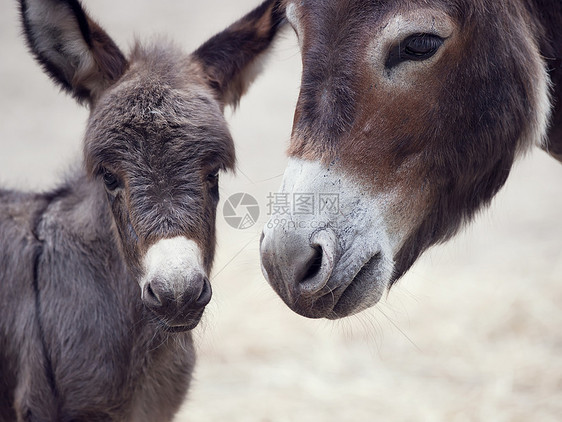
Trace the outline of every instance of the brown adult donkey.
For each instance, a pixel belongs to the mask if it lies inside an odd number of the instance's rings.
[[[289,216],[275,216],[265,228],[261,248],[263,270],[271,285],[290,308],[307,317],[334,319],[351,315],[377,303],[383,293],[392,286],[430,246],[449,239],[483,207],[505,183],[515,159],[534,146],[540,146],[562,162],[562,1],[551,0],[283,0],[286,14],[298,37],[303,63],[302,82],[289,149],[289,161],[280,194],[289,198],[305,192],[316,202],[315,210],[300,212],[297,206]]]
[[[188,56],[166,42],[135,46],[126,58],[106,33],[86,14],[77,0],[20,0],[21,14],[25,35],[33,55],[55,82],[91,108],[84,143],[84,165],[57,189],[47,193],[24,193],[0,189],[0,421],[170,421],[183,401],[190,382],[195,357],[190,330],[197,325],[212,294],[208,278],[215,249],[215,215],[218,198],[218,170],[232,169],[236,155],[222,111],[225,105],[235,103],[244,92],[255,72],[255,60],[271,42],[281,19],[274,1],[267,1]]]

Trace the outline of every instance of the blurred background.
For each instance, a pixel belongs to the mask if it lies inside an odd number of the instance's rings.
[[[277,191],[286,162],[285,154],[299,87],[300,61],[296,37],[288,31],[281,36],[264,72],[235,111],[226,110],[239,155],[237,175],[221,175],[221,200],[218,222],[219,244],[212,282],[215,295],[201,325],[195,331],[199,358],[192,389],[176,422],[394,421],[562,421],[562,165],[537,150],[518,162],[507,184],[490,208],[453,241],[430,250],[375,308],[348,319],[335,322],[307,320],[291,313],[267,284],[260,272],[258,245],[260,231],[267,218],[267,194]],[[81,158],[81,143],[88,112],[52,85],[27,52],[21,39],[15,0],[0,0],[0,181],[3,187],[38,189],[52,188]],[[137,0],[84,1],[89,11],[125,51],[136,37],[147,40],[152,34],[167,34],[188,52],[255,6],[259,0],[153,1]],[[223,202],[234,193],[247,192],[261,202],[259,223],[243,231],[226,225],[222,213]]]

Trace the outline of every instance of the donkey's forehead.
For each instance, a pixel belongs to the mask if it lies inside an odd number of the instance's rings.
[[[220,107],[205,81],[203,71],[196,61],[171,45],[164,43],[157,43],[145,47],[139,44],[135,46],[129,58],[129,68],[117,84],[106,92],[97,105],[108,117],[140,126],[148,126],[158,123],[171,126],[189,123],[201,126],[226,126]]]
[[[172,75],[167,69],[160,66],[151,67],[142,62],[132,62],[130,69],[117,84],[102,96],[93,111],[89,122],[86,140],[86,158],[94,166],[100,162],[142,159],[150,156],[171,154],[174,160],[198,162],[213,161],[212,165],[228,168],[232,166],[234,159],[234,147],[227,125],[220,108],[210,91],[189,65],[176,69],[179,74]]]
[[[221,110],[210,89],[199,75],[197,67],[188,62],[182,66],[176,66],[175,72],[160,65],[152,67],[150,63],[138,60],[131,62],[130,68],[124,76],[106,95],[100,103],[100,108],[105,108],[104,112],[115,110],[115,117],[127,119],[139,125],[148,125],[157,122],[170,125],[182,124],[187,122],[203,126],[222,124],[224,119],[216,119],[223,116]],[[153,116],[160,116],[156,120]]]

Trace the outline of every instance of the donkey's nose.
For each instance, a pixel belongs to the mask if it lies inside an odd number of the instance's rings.
[[[317,302],[317,300],[329,293],[330,289],[327,285],[334,268],[337,251],[337,240],[335,234],[330,230],[324,229],[316,232],[310,237],[303,233],[293,232],[276,232],[266,233],[262,238],[261,247],[262,269],[266,278],[279,295],[293,310],[306,316],[323,317],[324,308],[330,305],[327,303],[319,309],[318,305],[325,302]],[[312,310],[315,305],[316,309]]]
[[[198,245],[192,240],[179,236],[180,237],[162,239],[150,246],[143,259],[144,269],[144,274],[139,282],[142,287],[142,299],[145,305],[155,313],[165,324],[175,329],[190,329],[196,326],[202,315],[204,309],[211,299],[212,290],[203,265],[203,256]]]
[[[145,284],[143,289],[142,300],[146,306],[169,319],[181,319],[182,315],[191,311],[197,311],[202,309],[210,302],[212,295],[212,291],[210,283],[207,277],[202,274],[196,274],[180,283],[171,283],[167,280],[159,278],[155,278]],[[178,290],[178,285],[182,286]]]

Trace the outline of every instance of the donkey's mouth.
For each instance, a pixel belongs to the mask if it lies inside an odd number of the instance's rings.
[[[193,330],[199,323],[202,317],[204,310],[204,308],[197,310],[190,310],[185,315],[177,316],[177,315],[172,318],[166,317],[156,312],[151,311],[156,318],[157,323],[165,332],[172,333],[178,333]]]
[[[324,318],[333,320],[353,315],[362,311],[376,304],[380,299],[388,283],[383,255],[379,252],[367,260],[351,278],[332,282],[328,281],[322,289],[318,291],[316,295],[304,295],[297,292],[294,296],[286,295],[283,290],[278,291],[279,295],[293,311],[305,317],[315,319]],[[333,273],[332,278],[337,280],[342,274]]]
[[[199,321],[196,322],[192,324],[186,325],[171,326],[164,323],[163,329],[165,332],[172,333],[180,333],[190,331],[192,330],[198,325]]]
[[[337,297],[333,307],[325,318],[334,320],[352,315],[364,310],[378,302],[384,290],[383,284],[382,255],[379,253],[371,257],[360,269],[351,281]]]

